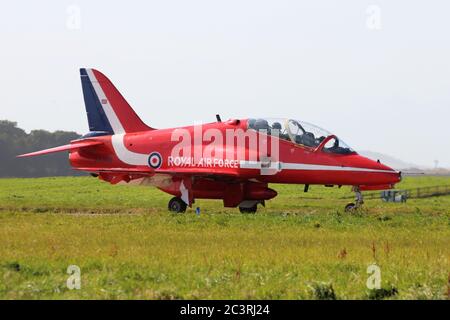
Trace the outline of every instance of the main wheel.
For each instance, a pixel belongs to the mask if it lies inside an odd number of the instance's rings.
[[[169,211],[176,213],[183,213],[186,211],[187,205],[182,199],[178,197],[174,197],[169,201],[168,206]]]
[[[257,204],[253,205],[255,206],[249,207],[239,207],[240,212],[243,213],[256,213],[257,211]]]
[[[350,203],[346,205],[345,208],[345,212],[349,212],[355,210],[356,208],[356,204],[354,203]]]

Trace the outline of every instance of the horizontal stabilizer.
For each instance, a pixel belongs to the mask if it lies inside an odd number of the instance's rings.
[[[79,141],[66,145],[56,147],[25,154],[20,155],[16,156],[19,158],[24,157],[29,157],[47,154],[65,151],[70,151],[82,148],[103,144],[103,142],[91,140],[86,140],[88,141]]]

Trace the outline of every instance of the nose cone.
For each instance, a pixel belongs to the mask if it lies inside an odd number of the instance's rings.
[[[365,177],[367,181],[365,184],[370,185],[391,185],[392,187],[397,183],[401,181],[401,173],[386,165],[381,163],[380,161],[376,161],[367,158],[360,155],[353,155],[348,159],[348,163],[346,165],[350,166],[354,168],[361,168],[360,171],[365,173]]]
[[[381,163],[379,160],[375,161],[367,158],[365,158],[368,163],[369,167],[375,169],[373,170],[378,170],[379,173],[383,175],[383,177],[384,183],[388,184],[392,184],[392,186],[401,181],[401,172],[397,171],[390,167],[386,165]]]

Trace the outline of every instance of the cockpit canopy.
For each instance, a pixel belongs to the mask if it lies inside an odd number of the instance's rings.
[[[255,118],[253,119],[248,119],[248,128],[268,134],[278,136],[282,139],[301,145],[308,147],[315,148],[319,147],[324,140],[328,138],[322,150],[329,153],[344,154],[356,153],[347,144],[327,131],[314,125],[304,122],[292,119],[259,118]]]

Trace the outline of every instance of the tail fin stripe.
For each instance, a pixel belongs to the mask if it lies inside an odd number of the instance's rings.
[[[99,99],[86,72],[86,69],[80,69],[82,89],[88,121],[90,131],[98,131],[107,132],[111,134],[114,133],[110,123],[102,107]]]
[[[86,71],[99,100],[104,111],[113,130],[115,134],[119,134],[126,133],[122,125],[119,120],[101,86],[97,80],[94,74],[92,69],[87,69]]]

